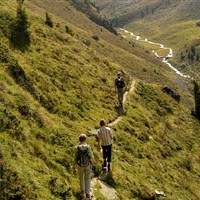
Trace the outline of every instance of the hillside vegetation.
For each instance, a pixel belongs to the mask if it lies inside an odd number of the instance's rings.
[[[186,92],[183,88],[179,88],[179,83],[188,86],[185,82],[143,48],[114,34],[90,21],[86,16],[73,8],[69,1],[56,0],[25,0],[21,8],[15,0],[1,0],[0,5],[0,178],[0,200],[18,199],[22,200],[29,199],[53,200],[58,199],[79,199],[79,190],[78,177],[72,172],[74,146],[78,143],[78,136],[98,127],[99,121],[103,117],[108,123],[117,118],[118,114],[116,110],[117,101],[113,81],[118,71],[122,72],[129,89],[132,77],[140,80],[137,85],[136,92],[129,97],[125,106],[125,114],[122,121],[114,127],[115,143],[115,150],[112,177],[108,183],[115,187],[118,192],[120,199],[152,199],[156,189],[163,190],[169,199],[186,198],[198,199],[199,195],[198,187],[199,167],[199,122],[190,115],[190,110],[194,105],[190,92]],[[167,83],[184,97],[180,104],[161,92],[160,86]],[[101,154],[97,151],[95,139],[91,137],[87,141],[92,147],[97,164],[94,173],[97,177],[100,173],[101,159]],[[51,28],[46,21],[47,12],[53,24]],[[20,42],[19,33],[23,34],[23,42]],[[167,174],[160,174],[168,169]]]

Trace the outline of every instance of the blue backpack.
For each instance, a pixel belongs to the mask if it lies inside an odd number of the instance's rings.
[[[78,156],[77,163],[79,166],[85,167],[89,165],[90,163],[89,148],[89,146],[87,145],[78,145],[77,148],[78,152]]]

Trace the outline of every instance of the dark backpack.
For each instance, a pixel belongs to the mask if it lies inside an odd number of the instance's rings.
[[[124,79],[121,77],[117,78],[116,77],[115,83],[118,89],[119,88],[123,88],[125,85]]]
[[[77,163],[79,166],[85,167],[89,165],[90,164],[89,149],[88,145],[84,146],[86,145],[82,146],[84,145],[78,145],[77,148],[78,152],[78,156]]]

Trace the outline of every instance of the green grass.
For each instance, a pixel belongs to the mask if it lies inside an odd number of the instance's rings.
[[[136,78],[144,79],[148,84],[139,83],[137,87],[137,93],[129,97],[125,109],[125,115],[120,123],[114,127],[115,133],[115,151],[113,167],[113,185],[121,198],[133,199],[151,195],[156,188],[165,190],[167,194],[171,192],[170,180],[163,173],[161,179],[157,174],[161,169],[160,165],[149,160],[154,158],[159,161],[166,157],[166,165],[169,165],[170,171],[175,180],[174,184],[182,183],[180,180],[181,176],[191,182],[189,187],[185,182],[183,187],[176,190],[177,196],[182,197],[179,190],[188,188],[183,195],[187,196],[192,192],[198,196],[197,186],[193,183],[199,170],[198,159],[198,139],[194,133],[199,127],[199,123],[189,115],[189,108],[192,104],[191,97],[187,97],[180,106],[166,95],[161,94],[160,86],[166,82],[178,78],[169,70],[163,71],[163,66],[137,45],[134,49],[126,40],[122,40],[104,30],[100,35],[100,28],[85,19],[84,24],[74,23],[66,19],[64,14],[60,12],[62,16],[58,15],[58,11],[52,11],[51,15],[56,26],[52,29],[45,25],[44,9],[25,1],[30,7],[27,11],[30,24],[31,43],[26,52],[16,48],[10,48],[9,37],[9,26],[4,26],[6,34],[0,31],[0,114],[0,163],[3,188],[1,192],[1,199],[8,199],[79,199],[78,177],[72,172],[74,146],[78,143],[78,137],[81,133],[85,133],[98,127],[99,121],[102,117],[107,121],[113,121],[118,115],[115,109],[117,102],[117,97],[114,91],[114,79],[118,71],[122,71],[129,88],[131,79],[124,71]],[[0,8],[8,15],[7,20],[11,22],[15,15],[16,5],[14,1],[1,1]],[[100,168],[101,157],[96,148],[95,138],[89,137],[88,142],[92,147],[97,163],[97,168]],[[145,175],[151,165],[150,171],[156,178],[154,185],[149,183]],[[66,23],[75,35],[68,34],[65,29]],[[176,149],[182,149],[179,157],[169,157],[176,154]],[[175,159],[181,167],[180,170],[174,167]],[[88,47],[82,41],[89,40],[92,44]],[[98,42],[91,37],[95,35],[99,37]],[[71,11],[76,16],[80,16],[75,10]],[[169,144],[169,148],[163,148],[164,144]],[[191,153],[195,154],[190,163]],[[84,18],[75,17],[76,20],[83,20]],[[82,28],[92,26],[91,30]],[[163,141],[163,132],[169,134],[165,136]],[[98,198],[102,198],[102,194],[97,194]],[[150,134],[154,140],[148,139]],[[189,106],[182,106],[189,102]],[[94,172],[98,175],[98,169]],[[173,81],[172,86],[176,87]],[[188,172],[191,176],[189,179]]]
[[[167,95],[163,95],[157,86],[152,86],[141,83],[138,83],[135,95],[130,96],[126,109],[126,115],[120,123],[115,128],[115,143],[114,147],[117,159],[113,162],[114,168],[113,176],[117,185],[116,188],[121,198],[126,199],[135,199],[152,198],[155,194],[155,190],[164,191],[168,199],[190,199],[192,198],[197,199],[199,195],[197,183],[199,166],[198,163],[198,154],[197,150],[199,141],[197,128],[198,122],[190,118],[183,108]],[[190,123],[195,123],[194,128],[190,127]]]

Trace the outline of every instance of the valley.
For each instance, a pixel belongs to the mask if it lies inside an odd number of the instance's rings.
[[[199,50],[199,27],[194,24],[199,20],[198,3],[190,2],[175,2],[152,0],[107,1],[61,0],[1,0],[0,5],[0,199],[5,200],[54,200],[65,199],[76,200],[81,199],[78,175],[73,170],[75,145],[77,145],[79,135],[83,133],[87,135],[87,143],[91,146],[95,160],[92,178],[96,181],[101,173],[102,163],[102,155],[98,150],[97,142],[90,132],[99,128],[99,122],[103,117],[113,131],[113,160],[108,178],[104,181],[118,194],[111,197],[126,200],[159,199],[163,198],[173,200],[182,199],[187,200],[200,198],[199,186],[200,158],[199,150],[200,146],[200,139],[199,135],[200,123],[198,118],[191,114],[192,110],[199,109],[195,99],[193,82],[185,76],[189,75],[198,80],[199,74],[198,56]],[[114,89],[114,81],[120,71],[126,82],[126,91],[123,113],[119,113],[117,95]],[[104,186],[97,182],[93,191],[95,199],[102,200],[110,199],[102,191]],[[161,90],[166,85],[180,95],[180,103]],[[157,51],[157,56],[170,57],[169,63],[178,70],[178,74],[154,55]],[[108,29],[105,24],[115,28],[117,34]],[[197,96],[200,90],[196,86]]]

